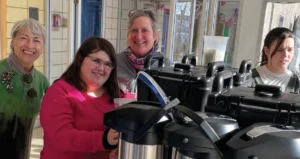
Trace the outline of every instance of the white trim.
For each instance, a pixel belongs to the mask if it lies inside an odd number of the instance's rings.
[[[300,3],[300,1],[298,0],[264,0],[264,2],[268,2],[279,3]]]
[[[76,52],[75,47],[75,26],[76,28],[75,19],[75,13],[76,15],[75,5],[76,5],[73,0],[72,2],[69,3],[69,9],[70,7],[69,14],[69,19],[68,23],[69,31],[69,35],[68,39],[69,38],[68,42],[69,46],[69,56],[68,61],[69,59],[69,64],[73,61],[75,50]]]
[[[256,48],[256,53],[254,59],[254,61],[252,61],[252,67],[256,67],[256,65],[260,57],[259,57],[261,53],[261,49],[263,38],[264,40],[263,34],[264,22],[265,16],[265,12],[267,5],[268,2],[265,0],[262,3],[262,8],[263,12],[261,13],[260,24],[259,24],[261,29],[259,30],[259,34],[257,35],[260,35],[257,41]]]
[[[175,28],[174,30],[175,26],[175,9],[177,0],[170,0],[169,22],[168,27],[168,35],[167,42],[168,40],[166,55],[169,59],[173,61],[174,47]]]
[[[217,17],[216,15],[218,12],[218,6],[219,0],[211,0],[209,7],[208,16],[209,21],[210,19],[210,23],[208,23],[207,29],[207,33],[206,35],[214,36],[215,35],[215,31],[216,17]]]
[[[52,29],[51,22],[51,5],[50,0],[45,0],[45,6],[43,7],[47,8],[45,10],[45,23],[47,38],[46,43],[46,47],[44,55],[44,60],[45,60],[44,64],[44,68],[45,72],[44,73],[46,77],[50,80],[50,71],[51,65],[50,67],[51,46],[50,48],[51,41],[51,37],[52,37],[50,33],[51,33],[51,27]]]
[[[121,50],[121,40],[122,42],[121,37],[121,33],[122,27],[121,29],[122,25],[121,27],[122,21],[122,0],[118,0],[118,15],[117,26],[118,30],[117,28],[117,34],[116,47],[115,49],[116,53],[120,52]]]
[[[103,38],[105,37],[105,33],[106,27],[105,26],[106,22],[105,24],[106,20],[106,1],[108,0],[102,0],[102,8],[101,23],[101,33],[100,33]]]
[[[76,28],[75,33],[76,34],[75,37],[76,37],[75,42],[75,50],[77,50],[81,44],[81,26],[82,28],[81,21],[82,17],[81,15],[82,5],[81,0],[79,0],[77,4],[74,5],[78,5],[76,7],[75,15],[76,13],[76,20],[75,24]]]
[[[196,0],[192,0],[192,6],[191,10],[190,14],[191,12],[191,16],[190,31],[190,37],[188,43],[189,48],[188,53],[188,54],[192,54],[192,47],[193,49],[192,45],[193,45],[194,34],[195,18],[196,4]]]
[[[199,24],[200,30],[199,28],[200,32],[199,37],[200,35],[199,44],[199,48],[200,48],[197,52],[197,56],[198,58],[197,63],[198,65],[202,65],[204,62],[203,54],[204,44],[204,37],[206,34],[206,30],[208,14],[209,9],[208,9],[210,5],[210,0],[203,0],[202,7],[202,11],[201,16],[202,14],[200,21],[200,26]]]
[[[238,3],[241,3],[239,4],[239,8],[238,17],[239,17],[237,21],[236,35],[235,39],[234,50],[232,57],[232,66],[236,66],[237,61],[235,57],[239,56],[238,55],[239,44],[240,40],[239,40],[241,32],[242,18],[243,14],[243,10],[244,0],[242,0]],[[253,65],[253,60],[252,63]]]

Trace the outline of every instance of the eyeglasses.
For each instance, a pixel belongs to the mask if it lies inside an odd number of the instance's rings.
[[[26,93],[27,97],[30,97],[28,98],[33,99],[37,97],[37,93],[36,89],[32,87],[32,85],[33,79],[32,74],[24,74],[22,77],[22,82],[27,85],[29,86],[29,88]]]
[[[114,67],[112,63],[101,60],[101,59],[90,56],[86,56],[90,58],[93,64],[93,65],[98,67],[99,66],[104,65],[105,70],[112,71],[110,70],[114,69]]]
[[[150,9],[141,9],[137,10],[133,10],[129,11],[128,15],[129,19],[131,17],[136,13],[144,13],[148,15],[149,16],[154,20],[157,18],[155,18],[156,12],[154,10]]]

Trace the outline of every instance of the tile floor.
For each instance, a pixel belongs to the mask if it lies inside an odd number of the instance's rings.
[[[40,151],[42,150],[43,144],[43,129],[40,127],[36,128],[34,128],[32,136],[31,148],[31,152],[30,159],[40,159]]]

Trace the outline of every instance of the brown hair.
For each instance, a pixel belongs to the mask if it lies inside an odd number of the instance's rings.
[[[270,48],[272,44],[275,40],[278,40],[274,50],[273,50],[271,54],[271,59],[274,56],[277,50],[285,39],[290,38],[295,38],[295,36],[293,32],[287,28],[282,27],[279,27],[272,29],[266,36],[264,41],[264,45],[262,49],[262,52],[260,66],[266,65],[268,62],[268,58],[264,50],[264,47]]]
[[[80,75],[81,68],[84,58],[88,56],[88,55],[99,51],[103,51],[107,53],[110,59],[112,64],[114,67],[111,71],[110,75],[108,79],[104,84],[103,86],[106,90],[109,96],[109,102],[111,102],[112,103],[114,98],[118,98],[121,92],[117,81],[117,77],[116,64],[117,66],[116,58],[116,54],[115,50],[113,46],[110,42],[105,39],[96,36],[92,36],[85,40],[80,47],[77,52],[75,58],[72,63],[68,68],[62,75],[60,78],[65,80],[70,84],[77,88],[78,90],[85,91],[87,90],[87,86],[81,78]]]
[[[127,36],[129,35],[131,26],[133,25],[135,19],[139,18],[140,17],[148,17],[151,21],[153,33],[154,35],[156,31],[157,32],[156,24],[157,22],[156,12],[152,10],[148,9],[141,9],[139,10],[133,10],[128,13],[129,21],[128,20],[127,31]],[[155,42],[154,43],[154,47],[156,51],[158,48],[159,40],[159,36]]]

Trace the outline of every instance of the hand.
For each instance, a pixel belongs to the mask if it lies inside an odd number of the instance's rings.
[[[107,135],[107,140],[110,145],[114,145],[118,144],[119,138],[119,132],[115,131],[117,130],[111,129],[110,129]]]

